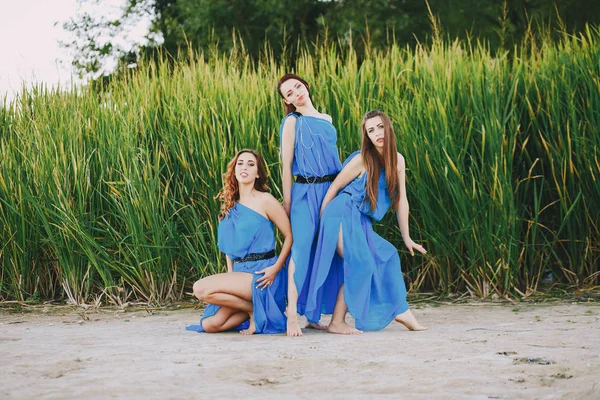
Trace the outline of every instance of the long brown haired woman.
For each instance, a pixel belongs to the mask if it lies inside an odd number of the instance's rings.
[[[410,238],[408,222],[409,208],[405,186],[405,159],[396,149],[396,137],[389,117],[381,111],[374,110],[365,114],[362,123],[362,147],[360,152],[355,152],[345,161],[343,169],[331,185],[323,201],[321,223],[307,299],[307,312],[321,309],[321,292],[331,279],[331,261],[336,254],[343,258],[343,283],[338,286],[338,296],[328,332],[343,334],[358,334],[365,330],[376,330],[384,328],[394,319],[412,330],[424,330],[410,311],[406,299],[406,290],[396,248],[373,231],[372,220],[380,221],[390,207],[396,209],[398,223],[406,246],[413,256],[415,250],[425,254],[425,249]],[[357,330],[346,324],[345,319],[348,310],[355,319]]]
[[[224,178],[224,185],[218,196],[222,202],[218,230],[218,247],[226,255],[227,273],[216,274],[199,280],[193,286],[194,294],[199,300],[209,303],[198,325],[189,326],[185,329],[201,332],[220,332],[235,329],[243,334],[264,333],[282,333],[286,331],[285,300],[286,276],[281,270],[292,246],[291,228],[285,211],[279,202],[268,192],[267,177],[262,157],[255,151],[246,149],[238,152],[228,165]],[[284,238],[282,248],[278,258],[275,253],[275,240],[273,224],[278,227]]]

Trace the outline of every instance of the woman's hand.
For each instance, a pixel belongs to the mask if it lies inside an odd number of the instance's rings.
[[[411,255],[412,256],[414,256],[414,250],[416,250],[422,254],[426,254],[427,252],[423,246],[414,242],[413,240],[409,238],[408,240],[405,240],[405,244]]]
[[[263,276],[256,280],[257,285],[256,288],[263,290],[267,287],[272,285],[275,278],[280,269],[276,265],[272,265],[260,271],[256,271],[255,274],[263,274]]]

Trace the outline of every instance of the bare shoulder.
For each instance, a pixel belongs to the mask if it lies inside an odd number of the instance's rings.
[[[362,155],[363,154],[359,153],[355,156],[345,165],[343,170],[349,171],[353,176],[357,176],[361,174],[363,172],[364,168],[363,160]]]
[[[289,149],[291,149],[295,143],[296,121],[296,116],[288,116],[284,121],[281,134],[282,136],[282,147]]]
[[[263,204],[265,207],[265,209],[269,209],[276,205],[281,205],[277,199],[271,194],[267,192],[259,192],[260,199]]]
[[[321,118],[325,119],[326,120],[331,123],[332,123],[332,117],[329,115],[325,113],[321,113]]]
[[[285,215],[284,209],[280,202],[272,195],[266,192],[262,192],[260,195],[261,204],[264,211],[268,219],[273,221],[273,218],[278,218],[278,216]]]
[[[349,166],[350,164],[357,165],[359,164],[362,165],[363,161],[362,153],[358,152],[358,154],[352,158],[353,159],[348,162]]]
[[[397,158],[398,164],[397,164],[399,169],[404,169],[405,167],[405,160],[404,156],[400,153],[398,151],[397,156]]]
[[[291,129],[293,130],[295,128],[296,124],[296,116],[294,116],[293,115],[285,118],[283,125],[283,129],[286,130]]]

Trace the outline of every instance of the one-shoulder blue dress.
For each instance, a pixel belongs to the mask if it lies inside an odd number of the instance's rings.
[[[323,295],[324,290],[330,291],[333,284],[338,284],[337,280],[331,281],[331,261],[336,255],[337,239],[341,224],[343,239],[343,271],[344,297],[350,313],[355,318],[357,330],[378,330],[385,327],[398,315],[409,309],[406,300],[406,290],[397,249],[390,243],[373,231],[372,220],[380,221],[392,204],[387,190],[384,170],[379,177],[377,207],[372,211],[366,192],[366,172],[354,179],[326,206],[321,219],[312,275],[307,298],[306,313],[322,309]],[[344,166],[360,152],[356,151],[345,161]]]
[[[298,299],[297,310],[300,315],[305,315],[310,322],[319,322],[321,312],[331,313],[335,304],[337,294],[337,290],[330,291],[324,286],[323,295],[323,309],[306,312],[306,299],[311,272],[317,233],[319,225],[319,215],[322,202],[333,178],[329,181],[315,182],[317,177],[334,176],[342,169],[337,147],[337,132],[334,126],[328,121],[320,117],[306,116],[296,112],[288,114],[282,122],[280,130],[280,140],[286,118],[296,118],[294,158],[292,168],[292,174],[297,177],[305,177],[306,183],[294,182],[292,188],[290,214],[290,219],[293,237],[293,243],[290,257],[294,260],[295,266],[294,279],[298,293]],[[337,274],[337,279],[330,280],[334,286],[343,279],[341,258],[337,257],[332,260],[332,275]]]
[[[218,244],[219,250],[227,255],[233,260],[242,258],[252,254],[269,252],[275,249],[275,237],[273,227],[273,223],[262,215],[248,207],[236,202],[234,207],[230,210],[228,215],[218,225]],[[256,288],[256,280],[264,275],[254,273],[276,263],[277,255],[267,259],[255,261],[233,262],[233,272],[246,272],[252,274],[252,299],[256,333],[282,333],[286,331],[285,300],[287,284],[287,275],[284,268],[277,274],[272,285],[267,287],[263,290]],[[187,330],[203,332],[202,320],[215,314],[221,306],[208,304],[199,324],[186,327]],[[249,320],[234,329],[238,330],[248,328]]]

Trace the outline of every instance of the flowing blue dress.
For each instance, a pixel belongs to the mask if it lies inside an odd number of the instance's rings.
[[[337,239],[341,224],[343,239],[343,273],[344,295],[349,311],[356,321],[357,329],[368,331],[383,329],[398,315],[409,309],[406,300],[406,291],[397,248],[373,231],[372,220],[380,221],[391,205],[390,197],[387,191],[384,170],[379,177],[377,206],[372,212],[366,192],[366,172],[354,179],[328,204],[323,213],[321,220],[306,308],[308,313],[322,308],[324,289],[331,291],[332,284],[338,284],[337,279],[332,282],[331,271],[331,261],[336,255]],[[360,152],[356,151],[345,161],[344,166]]]
[[[229,256],[232,260],[241,258],[253,253],[265,253],[275,249],[275,237],[273,227],[273,223],[262,215],[248,207],[236,202],[234,207],[229,211],[229,215],[220,222],[218,228],[218,244],[219,250]],[[286,329],[285,303],[287,276],[284,268],[277,274],[272,285],[262,290],[256,288],[256,280],[264,275],[254,273],[276,263],[277,256],[268,259],[256,261],[234,262],[233,267],[233,272],[246,272],[252,274],[252,299],[256,329],[256,333],[283,333]],[[204,332],[202,325],[202,320],[214,315],[221,306],[209,304],[206,308],[199,325],[186,326],[186,330]],[[249,326],[249,320],[234,329],[238,330],[245,329]]]
[[[292,188],[290,214],[292,233],[294,239],[290,257],[294,260],[295,266],[294,278],[298,294],[297,312],[301,315],[306,315],[308,321],[319,322],[321,312],[332,313],[338,290],[330,291],[324,288],[323,309],[306,312],[306,301],[314,254],[315,239],[319,225],[319,215],[322,202],[331,182],[307,183],[294,182]],[[290,113],[283,119],[280,130],[280,140],[286,118],[296,118],[294,158],[292,168],[293,176],[312,177],[320,177],[339,173],[341,165],[337,148],[337,132],[334,126],[328,121],[322,118],[311,116],[304,116],[299,113]],[[341,259],[337,257],[332,260],[332,274],[336,274],[340,283],[343,279]]]

